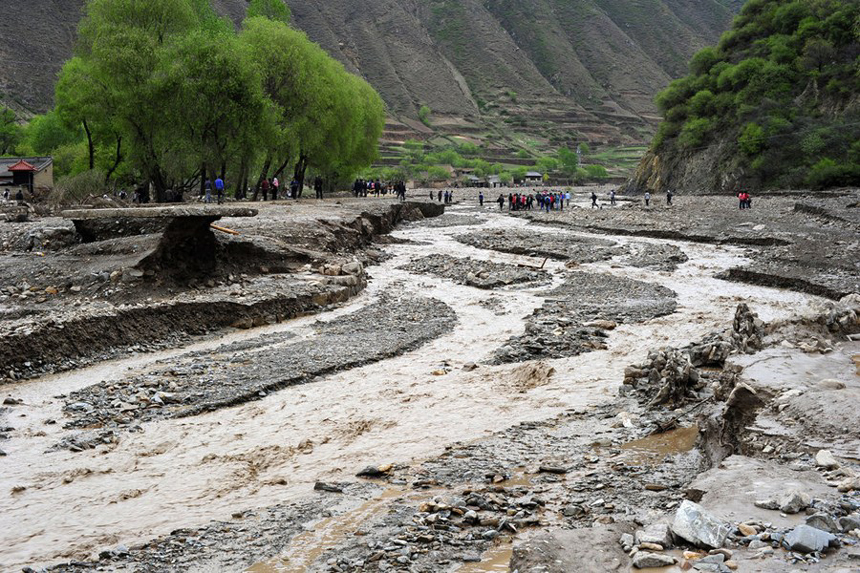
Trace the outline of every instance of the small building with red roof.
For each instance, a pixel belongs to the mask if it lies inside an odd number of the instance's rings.
[[[23,187],[31,194],[37,189],[42,190],[53,190],[53,157],[11,157],[9,158],[0,158],[0,187],[12,187],[16,188]]]

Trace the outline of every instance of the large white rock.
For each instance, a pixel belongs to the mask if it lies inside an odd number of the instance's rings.
[[[727,536],[730,532],[730,527],[711,514],[701,506],[686,499],[677,510],[672,526],[672,530],[674,534],[697,546],[706,548],[715,549],[722,547]]]
[[[837,469],[840,465],[833,455],[829,450],[819,450],[815,457],[816,465],[819,467],[826,469]]]

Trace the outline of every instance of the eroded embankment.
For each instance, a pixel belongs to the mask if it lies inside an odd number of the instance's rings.
[[[367,285],[363,273],[343,273],[351,276],[321,277],[307,274],[303,276],[288,274],[281,277],[274,275],[254,280],[239,293],[231,285],[202,292],[185,292],[169,299],[117,306],[107,303],[95,304],[84,310],[59,312],[54,316],[31,320],[24,317],[6,325],[0,335],[5,343],[0,348],[0,384],[47,372],[79,367],[90,362],[123,354],[130,347],[140,350],[176,345],[177,339],[190,335],[198,335],[234,325],[260,326],[319,311],[323,307],[344,301],[360,292]],[[367,245],[376,237],[391,232],[399,222],[437,216],[444,212],[443,206],[426,203],[393,204],[380,212],[364,212],[350,221],[319,222],[329,235],[339,236],[353,252]],[[268,255],[259,260],[243,261],[242,267],[266,265],[272,258]],[[307,252],[297,252],[298,262],[307,263]],[[236,261],[224,260],[219,265],[231,268],[236,267]],[[244,252],[234,247],[222,249],[225,254]],[[249,256],[260,249],[246,249],[244,253]]]

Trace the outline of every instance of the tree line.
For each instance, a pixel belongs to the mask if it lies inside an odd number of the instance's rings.
[[[303,33],[290,27],[290,12],[282,0],[251,0],[246,17],[238,31],[231,20],[217,16],[208,0],[89,0],[79,30],[74,56],[64,64],[55,87],[55,109],[34,119],[23,131],[24,147],[37,153],[54,154],[58,170],[73,173],[96,170],[104,174],[104,184],[138,182],[151,184],[158,202],[201,187],[206,178],[222,177],[240,193],[251,187],[255,193],[264,177],[296,178],[302,184],[309,169],[332,182],[347,179],[374,161],[385,120],[383,100],[366,81],[350,73]]]

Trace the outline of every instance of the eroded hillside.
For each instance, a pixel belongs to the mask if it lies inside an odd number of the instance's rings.
[[[490,123],[550,135],[555,132],[599,142],[646,141],[656,120],[652,98],[657,91],[686,71],[686,61],[699,49],[715,41],[728,24],[736,3],[727,0],[690,3],[683,0],[532,0],[431,0],[423,3],[416,0],[289,0],[295,24],[354,72],[363,75],[382,94],[393,116],[414,119],[423,104],[434,111],[434,123],[446,131],[477,132]],[[0,25],[0,100],[23,114],[45,111],[52,104],[53,84],[61,64],[72,52],[75,28],[85,1],[13,0]],[[215,0],[216,9],[238,22],[244,14],[246,0]]]

